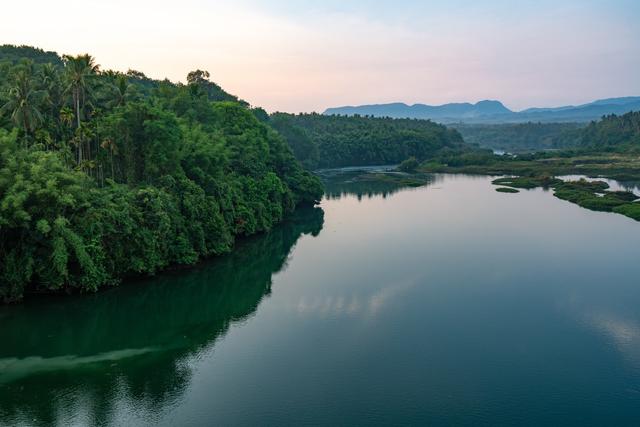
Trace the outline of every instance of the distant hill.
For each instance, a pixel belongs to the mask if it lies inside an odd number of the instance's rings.
[[[455,121],[462,119],[474,119],[486,116],[495,115],[506,115],[514,113],[504,106],[501,102],[497,101],[485,100],[475,104],[467,103],[453,103],[435,106],[420,104],[409,105],[401,103],[355,106],[351,106],[327,109],[324,114],[327,115],[372,115],[377,117],[408,118],[430,119],[434,120],[439,119],[451,119]]]
[[[576,106],[566,106],[550,108],[531,108],[518,112],[513,111],[504,106],[501,102],[492,100],[481,101],[475,104],[467,103],[455,103],[433,106],[422,104],[409,105],[402,103],[383,104],[330,108],[325,111],[324,115],[366,115],[379,117],[430,119],[443,123],[464,123],[487,124],[537,122],[589,122],[610,114],[622,114],[632,111],[640,111],[640,97],[622,97],[598,100],[590,103]]]

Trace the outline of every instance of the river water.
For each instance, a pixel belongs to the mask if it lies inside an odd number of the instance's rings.
[[[512,194],[497,193],[489,177],[436,174],[424,188],[401,188],[389,182],[359,181],[356,170],[327,176],[327,195],[318,208],[301,210],[270,233],[242,241],[234,253],[191,268],[133,281],[96,295],[29,299],[21,305],[0,308],[0,425],[105,425],[178,426],[231,425],[566,425],[637,425],[640,421],[640,223],[620,215],[590,211],[553,197],[551,192],[538,189]]]

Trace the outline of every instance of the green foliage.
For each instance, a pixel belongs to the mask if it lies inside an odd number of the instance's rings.
[[[636,203],[628,204],[617,206],[613,208],[613,212],[621,214],[631,218],[637,221],[640,221],[640,203]]]
[[[495,189],[500,192],[519,192],[515,188],[553,187],[555,197],[574,203],[584,208],[596,211],[615,212],[640,221],[640,204],[636,201],[640,198],[632,192],[626,191],[609,191],[609,185],[603,181],[589,181],[582,179],[575,181],[564,181],[546,176],[539,177],[524,177],[500,178],[493,181],[493,185],[506,185]]]
[[[593,122],[585,127],[562,131],[554,139],[554,144],[559,147],[572,146],[561,150],[532,153],[521,153],[514,155],[494,155],[489,151],[471,150],[458,154],[437,156],[422,164],[419,169],[423,172],[452,172],[500,175],[507,174],[511,175],[532,176],[546,175],[553,176],[576,174],[591,176],[604,176],[615,180],[627,181],[640,179],[640,112],[632,112],[620,116],[612,115],[603,117],[601,121]]]
[[[516,188],[504,187],[500,187],[496,188],[497,193],[498,192],[505,193],[519,193],[519,190],[515,189]]]
[[[571,146],[579,144],[579,135],[582,125],[575,123],[529,123],[505,124],[456,124],[450,125],[461,133],[465,141],[469,144],[490,148],[494,150],[500,150],[510,153],[532,152]]]
[[[609,187],[607,183],[600,181],[589,182],[584,179],[579,181],[567,182],[559,184],[555,187],[555,196],[561,199],[569,201],[587,209],[599,211],[605,211],[609,212],[614,210],[614,208],[626,205],[638,198],[633,193],[621,191],[617,192],[606,191]]]
[[[8,113],[15,126],[21,129],[25,138],[31,137],[37,128],[43,121],[43,116],[38,107],[42,104],[43,92],[35,88],[33,82],[33,67],[29,66],[17,67],[18,71],[13,76],[13,84],[8,92],[7,100],[0,108],[0,113]]]
[[[271,123],[287,140],[297,158],[308,168],[328,168],[335,167],[392,164],[399,163],[412,156],[421,161],[431,158],[445,151],[458,154],[469,149],[464,143],[459,133],[444,126],[425,120],[380,118],[356,116],[331,116],[315,114],[304,114],[294,115],[276,112],[271,119]]]
[[[530,189],[540,187],[548,188],[558,184],[563,181],[552,177],[542,175],[544,176],[532,176],[510,177],[501,178],[495,179],[492,183],[495,185],[501,185],[513,188]]]
[[[581,144],[584,149],[611,152],[631,152],[636,154],[640,153],[640,112],[630,112],[620,116],[614,115],[605,116],[601,121],[590,123],[583,131],[581,137]]]
[[[103,139],[113,145],[117,151],[114,160],[109,156],[110,161],[116,162],[112,179],[117,179],[133,185],[143,182],[150,183],[163,176],[176,173],[179,166],[179,149],[182,137],[177,117],[172,113],[153,106],[148,102],[132,102],[122,107],[118,107],[111,113],[105,116],[97,122]]]
[[[265,122],[265,116],[208,80],[208,73],[198,70],[189,74],[187,85],[153,81],[135,70],[124,74],[100,70],[89,54],[64,58],[64,62],[42,64],[20,61],[4,62],[0,90],[0,186],[0,300],[17,301],[27,292],[93,292],[133,274],[153,274],[174,264],[192,265],[201,258],[231,251],[236,236],[268,231],[301,204],[315,204],[324,193],[319,180],[301,167],[283,138]]]
[[[14,64],[25,60],[29,60],[41,64],[50,63],[57,66],[62,66],[62,59],[54,52],[46,51],[28,46],[18,46],[6,44],[4,45],[0,45],[0,62],[8,62]]]
[[[415,172],[419,165],[419,164],[418,160],[414,157],[410,157],[402,162],[399,166],[398,168],[399,170],[404,172],[411,173]]]
[[[286,114],[277,114],[271,117],[271,126],[274,128],[284,137],[291,148],[295,156],[306,168],[311,169],[315,168],[319,163],[319,152],[318,145],[312,141],[307,131],[303,128],[295,124],[293,116]]]
[[[489,150],[466,147],[465,149],[461,150],[444,149],[428,160],[428,163],[434,163],[444,165],[448,167],[459,167],[471,165],[488,165],[494,163],[499,156],[495,155]]]
[[[620,116],[616,115],[604,116],[601,120],[592,122],[587,126],[576,123],[529,123],[485,125],[459,124],[453,125],[462,135],[467,143],[515,153],[573,148],[585,152],[640,152],[640,112],[631,112]]]
[[[491,175],[552,176],[570,175],[574,174],[595,177],[601,176],[620,181],[631,181],[640,180],[640,157],[636,156],[631,153],[607,153],[594,151],[587,153],[581,150],[572,150],[553,153],[540,153],[509,156],[502,156],[475,152],[463,154],[456,158],[438,157],[423,163],[418,168],[420,172],[431,173],[461,173]]]
[[[98,248],[90,241],[83,241],[78,227],[81,215],[90,206],[93,183],[85,174],[67,168],[56,153],[17,148],[14,138],[4,138],[0,147],[0,252],[0,275],[2,282],[0,297],[7,299],[20,298],[25,287],[37,277],[40,284],[48,289],[58,289],[63,285],[95,290],[97,283],[107,281],[106,273],[100,266]]]

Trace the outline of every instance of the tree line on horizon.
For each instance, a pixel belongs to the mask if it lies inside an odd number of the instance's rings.
[[[397,164],[409,158],[415,158],[422,161],[447,153],[454,154],[465,152],[475,148],[466,144],[458,131],[428,120],[383,118],[355,115],[351,116],[337,115],[275,113],[270,116],[270,124],[283,135],[291,147],[296,157],[308,169]]]
[[[627,151],[638,144],[638,112],[630,112],[620,115],[613,114],[604,116],[599,120],[588,123],[546,123],[534,122],[511,124],[456,124],[448,125],[459,131],[467,143],[499,150],[511,153],[523,153],[550,150],[607,150]]]

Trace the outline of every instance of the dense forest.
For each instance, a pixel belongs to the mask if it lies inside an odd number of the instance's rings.
[[[411,157],[423,161],[445,153],[458,153],[470,150],[458,132],[427,120],[407,119],[377,118],[361,116],[347,116],[311,114],[296,114],[276,113],[270,117],[270,124],[283,135],[291,147],[296,157],[309,169],[351,166],[378,165],[399,163]]]
[[[621,115],[608,115],[586,125],[575,123],[531,123],[487,125],[470,125],[462,124],[450,125],[460,132],[467,143],[480,146],[512,153],[534,152],[548,150],[559,150],[572,149],[586,151],[628,151],[640,146],[639,138],[640,112],[631,112]]]
[[[599,121],[590,123],[580,134],[579,147],[585,150],[626,153],[631,153],[636,154],[640,153],[640,112],[630,112],[623,115],[609,115],[604,117]]]
[[[281,136],[264,122],[266,114],[229,94],[209,80],[209,73],[199,70],[189,73],[186,84],[152,80],[135,70],[124,73],[101,69],[90,55],[66,56],[27,47],[1,46],[0,51],[0,300],[18,300],[27,292],[94,291],[132,274],[151,274],[174,264],[193,264],[201,258],[230,251],[236,237],[271,229],[299,204],[315,204],[323,193],[319,180],[302,168]]]
[[[450,125],[460,132],[466,142],[471,144],[512,153],[534,152],[547,150],[598,151],[613,151],[624,152],[636,150],[640,147],[640,112],[630,112],[622,115],[608,115],[586,125],[575,123],[535,123],[484,125],[472,125],[462,124]]]
[[[454,124],[448,125],[459,131],[467,143],[510,153],[532,152],[545,150],[565,148],[579,144],[579,136],[584,124],[572,123],[530,123],[506,124]]]

